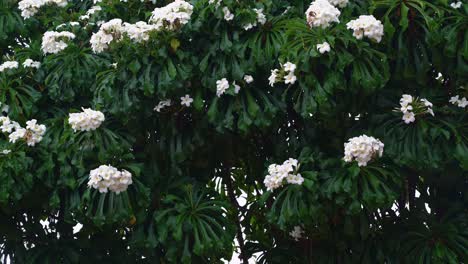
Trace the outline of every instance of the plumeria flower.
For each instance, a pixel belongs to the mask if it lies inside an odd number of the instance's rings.
[[[185,96],[180,98],[181,100],[181,105],[186,105],[184,106],[190,107],[191,103],[194,101],[187,93]]]
[[[329,43],[327,42],[325,42],[321,44],[317,44],[317,50],[322,54],[327,53],[325,52],[330,52],[331,49]]]
[[[226,92],[226,91],[229,87],[229,83],[227,79],[226,78],[222,78],[221,80],[216,81],[217,88],[217,92],[216,93],[218,97],[219,97]]]
[[[405,105],[400,108],[401,112],[405,113],[409,111],[412,111],[413,109],[414,108],[410,105]]]
[[[414,112],[405,112],[403,115],[402,120],[407,124],[411,123],[415,121],[415,116]]]
[[[462,2],[460,1],[456,2],[454,2],[450,4],[451,7],[455,9],[457,9],[461,8],[462,4]]]
[[[244,81],[249,84],[250,82],[251,84],[254,80],[252,76],[250,75],[245,75],[244,77]]]
[[[296,65],[290,62],[285,62],[287,63],[283,64],[283,67],[286,72],[294,72],[296,68]]]
[[[276,81],[278,74],[279,70],[277,69],[273,69],[275,70],[271,70],[271,74],[269,78],[269,83],[272,88],[276,82]]]
[[[293,84],[295,83],[297,79],[293,72],[290,72],[289,74],[284,77],[285,83],[286,84]]]
[[[10,151],[12,150],[4,149],[6,150],[2,150],[1,154],[2,152],[2,154],[6,155],[12,152]]]
[[[229,7],[224,7],[223,10],[224,15],[224,19],[227,21],[230,21],[234,19],[234,14],[232,14],[228,8]]]
[[[239,85],[238,86],[234,80],[233,84],[234,88],[234,92],[237,94],[238,94],[241,88]]]

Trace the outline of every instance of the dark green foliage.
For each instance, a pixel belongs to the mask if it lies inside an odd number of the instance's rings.
[[[206,0],[191,0],[194,10],[189,23],[174,31],[152,32],[149,41],[138,45],[126,37],[101,54],[94,54],[88,41],[97,26],[65,26],[61,28],[77,35],[61,53],[44,55],[41,49],[42,34],[64,23],[77,20],[94,4],[92,0],[70,0],[67,7],[45,6],[32,18],[23,20],[15,0],[0,0],[0,61],[17,60],[21,67],[0,73],[0,103],[9,105],[8,117],[22,124],[33,118],[48,127],[44,139],[33,148],[23,143],[8,143],[8,135],[0,135],[0,262],[26,263],[221,263],[240,251],[244,260],[255,255],[257,263],[468,263],[468,117],[467,110],[448,103],[451,96],[468,97],[468,4],[454,10],[448,0],[353,0],[341,11],[340,22],[325,29],[308,27],[304,13],[311,2],[299,0],[222,1],[220,9]],[[90,18],[91,23],[119,18],[126,22],[148,21],[152,10],[172,1],[136,1],[102,0],[102,9]],[[103,164],[108,164],[132,172],[133,183],[126,192],[102,194],[87,186],[89,171]],[[385,145],[383,157],[363,167],[343,161],[344,144],[349,138],[363,134],[379,138]],[[286,185],[272,192],[266,190],[263,183],[269,164],[280,163],[289,158],[298,158],[303,185]],[[424,97],[434,104],[435,117],[425,115],[408,125],[401,120],[401,112],[394,111],[402,94]],[[357,40],[345,24],[351,20],[371,13],[384,24],[385,35],[379,44],[367,39]],[[81,107],[97,109],[105,113],[106,121],[96,131],[74,132],[68,123],[68,114],[80,111]],[[272,87],[268,83],[269,71],[288,61],[296,64],[297,83],[289,86],[279,83]],[[241,86],[238,95],[231,90],[220,97],[216,97],[216,81],[224,78]],[[254,8],[263,8],[268,21],[247,31],[241,26],[256,19]],[[40,69],[23,68],[20,64],[28,58],[42,62]],[[288,234],[297,225],[304,230],[303,237],[296,241]],[[163,99],[172,99],[173,104],[159,112],[152,110]],[[326,41],[332,46],[330,53],[320,54],[315,46]],[[181,106],[179,98],[188,94],[195,100],[189,108]],[[231,23],[224,20],[223,6],[229,7],[235,18]],[[253,75],[254,81],[249,84],[243,80],[244,75]],[[72,229],[79,222],[84,227],[75,234]],[[40,222],[45,220],[50,223],[47,229]],[[236,201],[242,195],[246,203]]]

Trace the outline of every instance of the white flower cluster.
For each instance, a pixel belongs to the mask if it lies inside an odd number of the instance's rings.
[[[294,238],[295,241],[299,241],[299,239],[301,239],[304,232],[302,228],[299,226],[295,226],[293,230],[289,233],[290,236]]]
[[[121,41],[126,34],[133,42],[141,43],[149,40],[150,32],[165,29],[174,30],[187,23],[190,19],[193,9],[193,5],[181,0],[177,0],[161,8],[156,8],[152,13],[149,23],[142,21],[136,22],[135,24],[127,23],[122,23],[122,20],[117,18],[101,24],[99,31],[93,34],[90,40],[91,45],[94,53],[100,53],[107,49],[112,41]],[[91,15],[87,13],[85,17]]]
[[[297,78],[295,74],[296,65],[290,62],[287,62],[282,65],[282,69],[281,70],[277,69],[271,70],[271,74],[269,78],[269,85],[273,87],[275,83],[279,82],[280,80],[284,80],[285,85],[286,84],[293,84],[296,82]]]
[[[4,72],[6,68],[7,69],[13,69],[18,68],[18,64],[19,65],[17,61],[5,61],[4,63],[0,65],[0,72]]]
[[[301,185],[305,179],[301,175],[297,173],[299,166],[298,161],[291,158],[287,160],[281,165],[275,164],[271,164],[268,168],[269,175],[265,176],[264,183],[268,191],[272,191],[280,187],[286,182],[292,184]]]
[[[402,120],[407,124],[414,122],[415,120],[416,115],[420,115],[428,113],[434,116],[434,113],[432,109],[433,104],[426,99],[424,98],[419,99],[417,98],[414,99],[411,95],[404,94],[400,100],[400,109],[399,109],[403,114]]]
[[[329,1],[332,5],[337,6],[341,8],[347,7],[345,6],[348,4],[349,0],[328,0],[328,3]]]
[[[172,105],[172,103],[171,99],[167,99],[167,100],[160,101],[153,110],[159,112],[164,108]]]
[[[105,122],[105,117],[103,113],[102,112],[93,110],[89,108],[82,108],[83,112],[77,113],[70,113],[69,116],[68,122],[71,126],[74,131],[87,131],[96,130],[101,125],[104,120]]]
[[[231,86],[226,78],[222,78],[222,79],[216,81],[216,85],[217,89],[216,94],[218,97],[221,97]],[[232,84],[234,88],[234,93],[237,94],[238,94],[241,88],[235,81]],[[249,82],[247,81],[253,81],[253,80],[252,76],[250,76],[246,75],[245,77],[244,75],[244,79],[248,84]]]
[[[17,122],[13,121],[8,117],[0,116],[0,124],[1,122],[0,130],[4,133],[9,133],[9,142],[14,143],[20,139],[25,140],[28,146],[34,146],[42,140],[45,133],[46,129],[45,125],[41,125],[37,124],[37,120],[33,119],[26,122],[26,128],[22,128]]]
[[[48,31],[44,33],[42,40],[42,44],[41,48],[44,53],[45,54],[50,53],[55,54],[65,49],[68,45],[65,41],[67,41],[75,38],[75,34],[72,33],[67,31],[60,32],[52,31]]]
[[[86,14],[79,17],[79,20],[86,20],[90,19],[91,15],[95,14],[97,12],[102,10],[101,6],[92,6],[91,8],[87,10]]]
[[[327,0],[316,0],[311,3],[305,14],[307,19],[307,23],[308,23],[310,27],[318,27],[325,28],[330,27],[331,23],[335,22],[339,23],[339,17],[341,12]]]
[[[355,159],[358,163],[358,166],[366,166],[369,161],[376,157],[382,157],[383,153],[384,145],[381,141],[373,137],[370,137],[366,135],[363,135],[349,139],[347,143],[344,144],[345,150],[344,162],[351,162]]]
[[[317,50],[322,54],[327,53],[325,52],[330,52],[331,50],[331,48],[328,42],[324,42],[321,44],[317,44]]]
[[[455,96],[450,98],[449,102],[455,105],[456,105],[461,108],[466,108],[464,107],[468,106],[468,101],[465,96],[461,99],[459,99],[459,95],[457,95]]]
[[[10,118],[6,116],[0,116],[0,124],[1,122],[0,130],[4,133],[11,133],[15,130],[19,128],[21,128],[21,126],[15,121],[10,120]]]
[[[125,32],[129,38],[137,43],[141,43],[149,40],[149,34],[152,30],[156,30],[154,25],[147,24],[147,23],[143,21],[139,21],[134,24],[126,23],[123,24],[123,32]]]
[[[122,19],[113,19],[107,22],[106,22],[101,25],[99,31],[91,36],[90,42],[94,53],[98,53],[102,52],[107,49],[109,44],[114,40],[121,40],[123,31]]]
[[[132,174],[125,170],[120,171],[113,167],[109,165],[102,165],[97,168],[90,171],[88,186],[99,190],[100,193],[107,193],[109,190],[118,194],[127,190],[128,186],[132,184]]]
[[[460,1],[456,2],[454,2],[450,4],[451,7],[455,9],[457,9],[461,8],[461,7],[463,3]]]
[[[25,60],[22,65],[24,66],[22,67],[29,68],[36,68],[36,69],[40,68],[41,64],[41,63],[28,58],[28,59]]]
[[[256,15],[256,22],[252,23],[247,23],[249,24],[244,25],[244,29],[247,30],[249,30],[258,25],[257,24],[257,23],[263,25],[266,23],[266,17],[264,13],[263,14],[263,9],[259,9],[255,8],[253,10],[255,11]]]
[[[380,42],[384,34],[384,29],[383,24],[372,15],[361,15],[358,19],[352,20],[346,24],[347,28],[353,30],[353,36],[361,40],[364,36],[378,43]]]
[[[49,4],[55,4],[60,7],[65,7],[67,4],[67,0],[23,0],[18,3],[18,7],[21,11],[21,16],[26,19],[31,17],[35,15],[39,10],[42,6]]]
[[[190,19],[193,12],[193,6],[189,3],[182,0],[175,0],[175,1],[163,7],[154,9],[151,16],[149,20],[150,23],[154,24],[157,30],[162,29],[166,29],[173,30],[178,28],[183,25],[187,24]]]

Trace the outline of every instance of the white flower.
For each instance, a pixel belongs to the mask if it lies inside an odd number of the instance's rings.
[[[310,27],[317,27],[326,28],[328,27],[334,22],[340,23],[339,22],[340,11],[326,0],[314,0],[309,7],[306,12],[307,23],[308,23]]]
[[[0,114],[3,113],[8,113],[9,111],[9,105],[5,104],[2,104],[0,101],[0,106],[1,106],[0,110]]]
[[[118,40],[118,41],[122,39],[122,35],[125,31],[124,32],[124,27],[121,19],[113,19],[109,21],[104,23],[100,27],[99,31],[95,33],[91,36],[90,42],[94,53],[100,53],[107,49],[110,43],[114,40]]]
[[[1,153],[5,155],[9,154],[10,152],[11,154],[11,150],[5,149],[4,150],[3,149]]]
[[[42,140],[44,135],[46,131],[46,126],[44,125],[37,124],[37,120],[33,119],[26,122],[26,127],[27,133],[26,131],[25,139],[27,143],[28,146],[34,146]]]
[[[254,80],[252,76],[250,75],[245,75],[243,79],[244,79],[245,82],[249,84],[250,82],[251,84]]]
[[[465,96],[461,99],[459,99],[459,95],[455,95],[457,96],[451,97],[449,102],[455,105],[456,105],[461,108],[466,108],[464,107],[468,106],[468,101]]]
[[[102,112],[93,110],[89,108],[82,108],[83,112],[77,113],[70,113],[69,115],[68,122],[71,126],[74,131],[87,131],[96,130],[101,125],[104,120],[105,122],[105,117],[103,113]]]
[[[302,235],[304,232],[300,226],[295,226],[293,230],[289,233],[290,236],[294,238],[295,241],[299,241],[300,238],[302,238]]]
[[[403,94],[401,100],[400,98],[400,102],[401,106],[407,106],[409,104],[413,102],[413,98],[412,96],[407,94]]]
[[[433,116],[435,115],[432,108],[433,104],[425,98],[418,99],[420,98],[412,98],[414,97],[405,93],[400,100],[400,106],[399,110],[403,113],[402,120],[407,124],[414,122],[416,115],[428,113]]]
[[[185,106],[189,107],[194,100],[187,94],[185,96],[180,98],[181,100],[181,105],[185,105]]]
[[[23,65],[23,67],[35,68],[38,69],[40,67],[41,63],[28,58],[28,59],[25,60],[22,65]]]
[[[243,26],[244,30],[249,30],[253,28],[255,26],[251,23],[249,23]]]
[[[188,23],[190,19],[193,12],[193,6],[189,3],[182,0],[175,0],[175,1],[163,7],[154,9],[148,23],[154,24],[157,30],[163,29],[174,30]]]
[[[279,70],[277,69],[273,69],[275,70],[271,70],[271,74],[269,78],[269,83],[272,88],[275,85],[273,84],[277,82],[276,81],[278,74]]]
[[[4,133],[13,133],[11,132],[18,129],[22,127],[16,122],[9,119],[11,118],[4,116],[0,116],[0,124],[1,122],[0,130]]]
[[[209,3],[210,4],[214,4],[217,9],[220,5],[221,3],[221,0],[209,0],[208,4]]]
[[[217,81],[216,82],[217,87],[217,91],[216,93],[218,97],[219,97],[226,92],[226,91],[229,87],[230,86],[228,80],[225,78],[222,79]]]
[[[288,159],[281,165],[276,164],[272,164],[268,167],[268,171],[269,175],[265,176],[264,183],[267,188],[267,190],[272,191],[282,186],[286,181],[287,183],[301,185],[304,181],[303,177],[299,174],[295,174],[295,172],[298,168],[299,165],[297,160],[293,159]]]
[[[17,61],[5,61],[4,63],[0,65],[0,72],[6,71],[4,70],[6,69],[13,69],[18,68],[19,65]]]
[[[337,6],[341,8],[347,7],[345,6],[348,4],[348,0],[328,0],[328,3],[329,1],[332,5]]]
[[[293,73],[295,71],[296,67],[296,65],[290,62],[287,62],[282,65],[285,71],[288,72]]]
[[[420,101],[423,102],[426,107],[433,107],[433,104],[426,99],[425,98],[421,98]]]
[[[468,101],[464,96],[462,99],[458,101],[458,107],[463,108],[464,108],[468,105]]]
[[[235,94],[238,94],[241,88],[240,86],[236,84],[235,80],[233,83],[234,89]]]
[[[139,43],[144,42],[149,40],[149,34],[151,31],[156,29],[154,25],[150,25],[143,21],[139,21],[134,24],[126,23],[123,24],[122,32],[125,32],[129,38],[137,43]]]
[[[253,10],[256,12],[257,16],[257,22],[262,25],[264,25],[266,22],[266,17],[263,12],[263,9],[258,9],[254,8]]]
[[[457,104],[459,100],[459,95],[458,95],[451,97],[449,101],[449,102],[453,104]]]
[[[101,193],[107,193],[109,190],[117,194],[127,190],[128,186],[132,184],[132,174],[126,170],[118,171],[115,167],[108,165],[102,165],[97,168],[90,171],[89,179],[88,183],[88,187],[96,189]]]
[[[351,162],[355,159],[358,163],[358,166],[366,166],[369,161],[376,157],[382,157],[383,153],[384,144],[379,140],[375,138],[363,135],[349,139],[347,143],[344,144],[345,149],[344,162]]]
[[[407,124],[411,123],[415,121],[415,116],[414,112],[405,112],[403,115],[402,120]]]
[[[289,74],[284,77],[285,83],[286,84],[293,84],[295,83],[297,79],[293,72],[290,72]]]
[[[0,122],[2,122],[2,127],[1,125],[2,132],[11,133],[9,136],[9,142],[16,143],[20,139],[25,140],[28,146],[34,146],[42,140],[44,135],[46,131],[46,126],[44,125],[37,124],[37,120],[33,119],[26,122],[26,128],[22,128],[17,122],[11,121],[8,117],[0,118]],[[16,130],[13,133],[12,130]]]
[[[35,15],[39,10],[41,7],[47,4],[54,4],[60,7],[64,7],[68,4],[66,0],[22,0],[18,2],[18,7],[21,11],[21,16],[26,19],[31,17]]]
[[[228,7],[225,7],[223,8],[224,18],[226,21],[230,21],[234,19],[234,14],[231,13]]]
[[[87,10],[86,14],[79,17],[79,20],[87,20],[89,19],[91,15],[95,14],[97,12],[102,10],[101,6],[92,6],[91,8]]]
[[[65,49],[68,45],[65,41],[68,41],[75,38],[75,36],[73,33],[66,31],[60,32],[52,31],[48,31],[44,33],[42,40],[42,44],[41,48],[44,53],[45,54],[50,53],[55,54]]]
[[[455,4],[455,2],[451,3],[450,6],[455,9],[457,9],[461,8],[462,4],[462,2],[460,1],[456,2]]]
[[[19,128],[17,129],[9,135],[9,142],[14,143],[20,139],[23,139],[25,137],[26,133],[26,129],[22,128]]]
[[[67,0],[47,0],[45,1],[49,4],[55,4],[60,7],[65,7],[67,4],[68,3]]]
[[[18,2],[18,7],[21,11],[21,16],[26,19],[31,17],[35,15],[44,4],[45,6],[46,1],[44,0],[23,0]]]
[[[409,111],[412,111],[413,109],[413,107],[411,105],[407,104],[402,106],[401,105],[401,109],[400,107],[401,112],[405,113]]]
[[[362,39],[364,36],[378,43],[380,42],[384,34],[384,29],[383,24],[372,15],[361,15],[358,19],[352,20],[346,24],[347,28],[353,30],[353,35],[358,39]]]
[[[317,50],[322,54],[327,53],[325,52],[330,52],[331,49],[329,43],[327,42],[325,42],[321,44],[317,44]]]
[[[159,112],[161,112],[162,109],[168,106],[171,106],[172,102],[170,99],[165,100],[161,101],[160,101],[153,110]]]

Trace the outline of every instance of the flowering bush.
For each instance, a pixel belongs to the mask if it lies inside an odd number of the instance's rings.
[[[157,0],[145,1],[109,0],[2,0],[0,10],[0,263],[224,263],[236,252],[242,263],[339,263],[465,263],[468,250],[467,179],[468,163],[468,74],[468,6],[464,1],[266,0]]]

